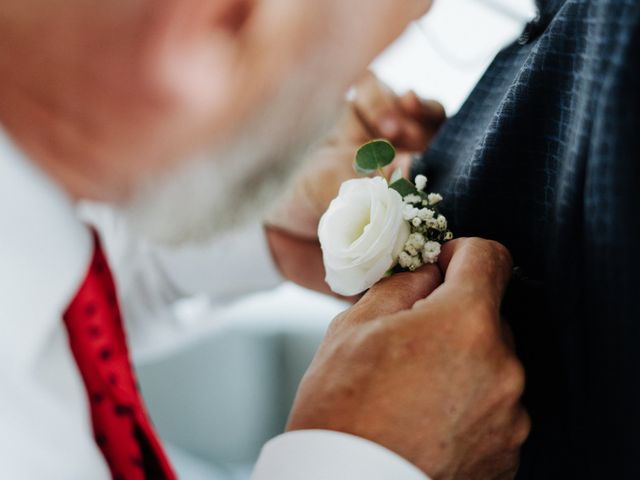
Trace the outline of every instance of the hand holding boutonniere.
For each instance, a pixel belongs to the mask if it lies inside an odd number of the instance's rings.
[[[439,256],[442,243],[453,238],[446,219],[437,208],[443,199],[439,194],[426,192],[427,178],[421,175],[417,176],[414,183],[402,177],[402,173],[399,169],[387,180],[382,169],[393,162],[396,152],[392,145],[384,140],[375,140],[364,145],[358,150],[354,166],[359,173],[366,174],[378,173],[373,177],[365,177],[346,181],[320,221],[318,234],[322,249],[327,282],[334,292],[346,296],[356,295],[365,291],[386,276],[397,270],[413,271],[425,264],[435,263]]]

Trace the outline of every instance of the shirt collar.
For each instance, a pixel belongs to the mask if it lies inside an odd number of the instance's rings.
[[[62,320],[62,316],[84,277],[92,254],[92,244],[90,232],[76,216],[74,204],[61,189],[23,155],[0,129],[0,331],[0,344],[5,349],[3,353],[13,353],[12,359],[26,361],[35,358]]]

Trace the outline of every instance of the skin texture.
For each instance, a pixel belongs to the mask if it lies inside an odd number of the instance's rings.
[[[494,242],[477,239],[459,239],[446,244],[438,266],[426,266],[416,273],[395,275],[373,287],[358,303],[334,320],[325,339],[301,384],[289,421],[288,430],[311,429],[332,429],[366,438],[385,446],[411,461],[435,480],[454,479],[512,479],[517,470],[519,449],[529,432],[529,418],[519,402],[524,388],[524,370],[506,341],[507,334],[500,320],[499,307],[511,273],[511,257],[504,247]]]

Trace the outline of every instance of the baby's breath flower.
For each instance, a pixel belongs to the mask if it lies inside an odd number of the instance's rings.
[[[415,185],[418,191],[422,191],[426,188],[427,182],[427,177],[423,175],[417,175],[415,178]]]
[[[439,228],[437,219],[433,218],[429,218],[425,222],[428,228],[437,229]]]
[[[406,243],[407,245],[411,245],[419,249],[420,249],[424,246],[425,242],[425,240],[424,236],[420,233],[411,233]]]
[[[409,269],[413,262],[412,257],[412,256],[408,254],[409,253],[403,251],[399,256],[399,264],[402,268]]]
[[[447,231],[444,237],[445,242],[453,239],[453,233],[451,231]]]
[[[421,220],[426,222],[428,220],[434,217],[435,213],[433,210],[427,208],[424,208],[420,209],[417,215]]]
[[[435,193],[430,193],[428,196],[428,201],[431,206],[436,205],[441,202],[442,202],[443,198],[441,194]]]
[[[422,224],[422,220],[418,217],[415,217],[411,222],[414,227],[418,227]]]
[[[406,252],[401,252],[399,259],[399,265],[403,268],[407,269],[411,271],[414,271],[423,265],[422,259],[420,254],[415,255],[411,255]]]
[[[404,249],[405,252],[412,256],[417,256],[422,249],[425,243],[425,238],[421,233],[417,232],[411,234],[405,244]]]
[[[445,231],[446,230],[448,225],[446,217],[442,215],[440,215],[437,219],[438,228],[443,231]]]
[[[403,216],[404,220],[408,221],[412,221],[415,217],[417,217],[419,213],[418,209],[409,204],[408,204],[404,206],[403,211]]]
[[[422,258],[425,264],[432,264],[436,262],[439,256],[441,251],[441,247],[440,243],[434,241],[426,242],[422,251]]]
[[[414,271],[416,270],[420,267],[424,265],[419,255],[415,255],[417,256],[412,257],[412,263],[409,268],[410,271]]]
[[[416,256],[420,250],[416,249],[414,246],[410,245],[406,245],[404,249],[405,252],[412,256]]]
[[[420,204],[422,201],[422,197],[416,194],[410,194],[406,196],[403,199],[405,203],[410,204]]]

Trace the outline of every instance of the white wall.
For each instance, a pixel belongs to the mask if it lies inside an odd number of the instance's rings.
[[[497,52],[504,46],[518,37],[527,21],[535,16],[534,0],[437,0],[428,15],[412,25],[398,41],[373,64],[374,71],[391,86],[398,91],[413,89],[420,95],[442,101],[449,114],[455,113]],[[501,5],[503,14],[492,8]]]

